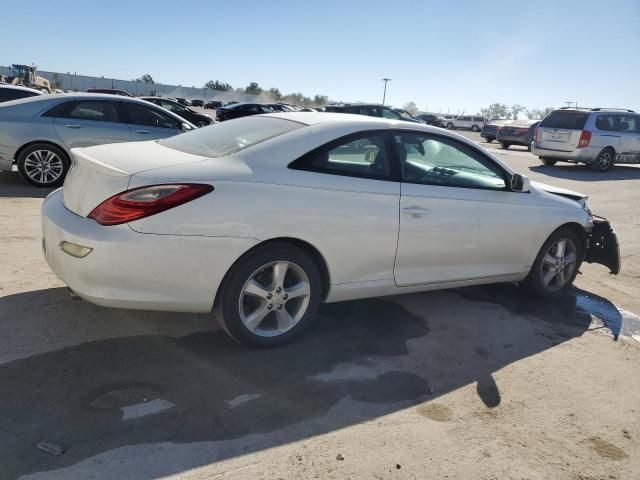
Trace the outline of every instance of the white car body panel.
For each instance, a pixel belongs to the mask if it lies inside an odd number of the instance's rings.
[[[251,248],[267,240],[289,238],[305,242],[317,250],[326,263],[330,282],[326,302],[502,281],[517,281],[525,278],[537,252],[550,233],[569,221],[590,228],[590,216],[576,201],[544,191],[544,185],[534,184],[528,193],[410,184],[289,169],[287,165],[303,154],[334,139],[361,130],[407,129],[447,136],[479,150],[475,144],[454,133],[420,124],[385,120],[346,114],[310,113],[287,113],[271,115],[311,124],[226,157],[210,158],[190,154],[152,142],[100,146],[73,151],[76,162],[63,188],[48,197],[43,206],[43,232],[49,266],[80,296],[103,306],[201,312],[210,311],[220,285],[229,268]],[[100,202],[121,191],[148,185],[182,182],[209,183],[215,191],[170,210],[122,225],[104,226],[86,217]],[[95,249],[81,260],[68,256],[58,246],[62,240]],[[418,205],[429,213],[416,216],[402,208]],[[510,169],[484,150],[485,155],[510,173]]]

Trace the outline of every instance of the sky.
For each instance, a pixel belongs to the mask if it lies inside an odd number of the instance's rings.
[[[130,80],[148,72],[159,83],[199,87],[213,78],[240,88],[256,81],[262,88],[277,87],[283,93],[323,94],[334,100],[382,102],[383,77],[388,77],[387,103],[399,107],[412,100],[423,111],[462,113],[475,113],[492,103],[521,104],[531,109],[564,106],[566,101],[577,101],[580,106],[601,106],[640,109],[640,0],[581,0],[491,1],[365,0],[177,1],[111,0],[107,2],[31,0],[2,2],[0,65],[34,62],[40,69]]]

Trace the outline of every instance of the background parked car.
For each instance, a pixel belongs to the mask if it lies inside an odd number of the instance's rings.
[[[513,145],[517,145],[526,146],[529,151],[531,150],[531,144],[533,140],[535,129],[539,124],[540,120],[514,120],[498,128],[496,138],[501,144],[502,148],[506,149]]]
[[[473,116],[463,115],[451,120],[447,121],[447,127],[451,129],[467,129],[471,130],[475,132],[480,132],[484,126],[486,122],[485,118],[481,116]]]
[[[493,142],[496,138],[498,130],[501,127],[511,121],[507,119],[495,118],[488,121],[490,122],[485,123],[481,131],[481,137],[486,139],[485,140],[489,143]]]
[[[90,88],[85,91],[88,93],[94,93],[107,94],[123,96],[128,97],[134,97],[133,95],[128,92],[124,90],[117,89],[97,88]]]
[[[191,100],[191,106],[198,107],[203,107],[204,105],[204,101],[200,99],[195,99]]]
[[[417,123],[421,123],[420,121],[410,116],[407,116],[398,112],[392,108],[384,105],[376,104],[366,104],[354,103],[356,104],[329,105],[324,108],[326,112],[346,113],[357,114],[396,120],[403,120]]]
[[[453,123],[452,121],[456,119],[459,115],[449,114],[443,114],[442,116],[444,120],[444,126],[447,128],[452,129],[453,127]]]
[[[416,118],[424,120],[427,125],[435,126],[440,127],[445,127],[445,119],[441,116],[435,114],[423,113],[418,115],[417,113]]]
[[[111,95],[79,93],[75,94],[45,95],[0,104],[0,170],[11,171],[13,162],[17,164],[18,170],[25,181],[39,187],[53,187],[62,183],[70,167],[70,149],[77,147],[86,147],[100,144],[148,140],[163,138],[197,128],[193,124],[173,113],[142,100]]]
[[[614,163],[623,163],[636,164],[640,163],[640,116],[632,110],[605,108],[564,108],[552,111],[552,112],[542,120],[535,132],[533,151],[545,165],[553,165],[558,161],[589,164],[594,171],[604,172],[611,168]]]
[[[266,113],[274,113],[274,110],[270,107],[266,105],[254,103],[236,103],[234,104],[219,108],[216,111],[216,117],[218,121],[222,121],[248,116]]]
[[[161,107],[187,120],[197,126],[200,127],[206,126],[214,123],[214,119],[209,115],[197,112],[176,102],[162,98],[154,97],[141,97],[142,100],[145,100]]]
[[[221,101],[213,100],[210,101],[204,104],[204,108],[207,109],[216,109],[225,105],[225,103]]]
[[[10,84],[0,84],[0,103],[34,96],[43,95],[43,92],[38,90],[26,87],[9,85]]]
[[[178,97],[177,96],[175,100],[180,104],[184,106],[190,106],[192,105],[190,101],[184,98]]]

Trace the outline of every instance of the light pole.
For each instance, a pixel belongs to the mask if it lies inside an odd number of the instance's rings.
[[[384,81],[384,88],[382,105],[386,104],[385,103],[386,97],[386,93],[387,85],[388,81],[391,81],[391,78],[383,78],[382,81]]]

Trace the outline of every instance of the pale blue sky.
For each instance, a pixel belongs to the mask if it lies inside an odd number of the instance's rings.
[[[564,105],[563,101],[577,100],[580,105],[629,107],[640,111],[640,0],[434,1],[381,0],[265,1],[233,0],[220,1],[160,0],[154,2],[113,0],[107,1],[3,1],[0,64],[33,63],[46,70],[129,79],[148,73],[161,83],[202,86],[208,79],[218,79],[238,87],[255,81],[265,88],[276,86],[284,93],[299,91],[308,96],[324,94],[335,100],[381,102],[383,77],[391,77],[386,102],[399,106],[413,100],[422,110],[475,112],[493,102],[520,103],[530,108]]]

